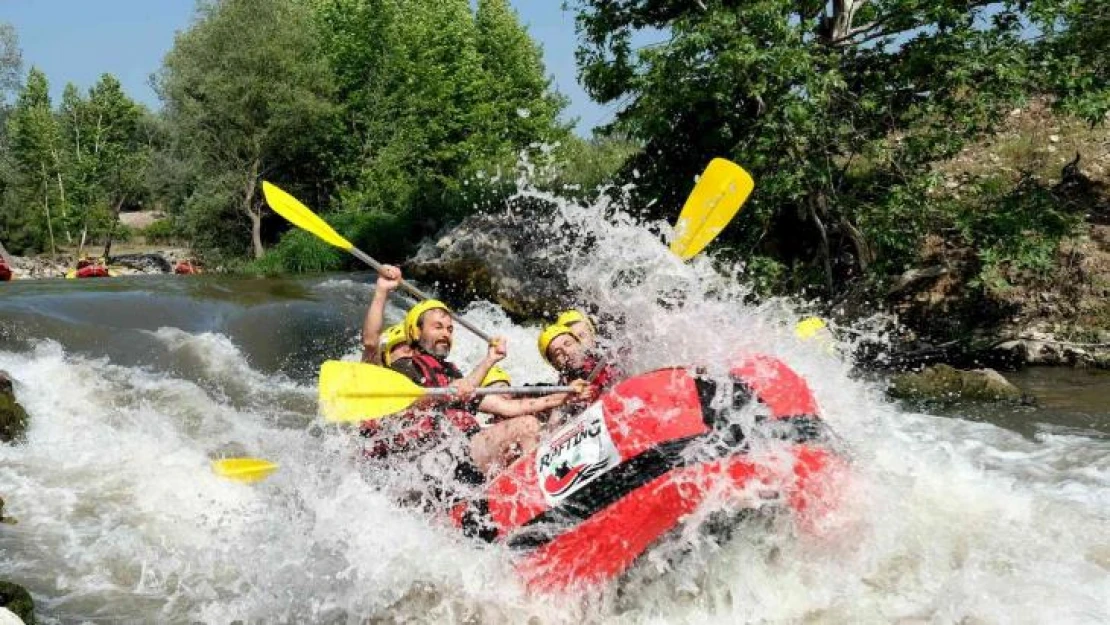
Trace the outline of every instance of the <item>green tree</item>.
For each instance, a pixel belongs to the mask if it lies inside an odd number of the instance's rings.
[[[478,0],[475,18],[478,34],[478,49],[488,80],[492,80],[491,90],[495,95],[486,114],[494,124],[494,131],[509,138],[511,145],[517,148],[525,147],[535,142],[553,143],[565,140],[569,134],[569,128],[557,121],[568,100],[553,90],[550,79],[545,75],[541,49],[531,38],[507,0]]]
[[[480,202],[496,197],[511,175],[519,154],[533,144],[562,141],[568,131],[556,121],[564,100],[550,89],[537,48],[505,2],[481,1],[474,9],[468,0],[429,2],[425,0],[318,0],[315,4],[321,39],[336,80],[347,131],[338,165],[343,183],[337,205],[341,212],[351,214],[353,229],[370,237],[366,245],[398,255],[421,236],[474,210]]]
[[[0,254],[5,254],[3,246],[5,241],[11,246],[13,235],[17,229],[23,232],[21,216],[16,215],[19,206],[14,196],[18,173],[11,155],[7,133],[7,118],[9,111],[9,100],[12,94],[17,93],[20,86],[22,71],[22,60],[16,31],[10,24],[0,22],[0,233]]]
[[[1038,75],[1059,98],[1058,105],[1066,111],[1088,120],[1093,124],[1102,123],[1110,113],[1110,3],[1100,0],[1039,0],[1031,3],[1031,12],[1043,36],[1038,49],[1038,62],[1042,70]]]
[[[6,104],[9,95],[18,91],[21,82],[22,62],[22,55],[19,46],[17,33],[11,24],[0,22],[0,109]]]
[[[826,290],[833,293],[837,282],[870,270],[899,270],[929,225],[930,163],[953,155],[968,141],[992,129],[1009,105],[1038,89],[1031,73],[1039,42],[1027,31],[1032,19],[1043,27],[1061,18],[1063,7],[1084,4],[1067,0],[1044,0],[1040,2],[943,0],[764,0],[758,1],[578,0],[579,66],[584,86],[598,101],[623,103],[613,127],[646,145],[627,170],[640,170],[640,192],[659,199],[659,210],[673,210],[701,168],[714,156],[730,157],[753,171],[758,192],[729,238],[744,250],[772,241],[776,253],[806,281],[823,274]],[[650,31],[667,33],[664,41],[636,49],[635,42]],[[1031,3],[1039,6],[1036,16],[1025,10]]]
[[[7,122],[11,156],[22,181],[22,187],[19,199],[40,207],[43,212],[43,220],[51,253],[56,253],[51,204],[57,202],[57,197],[51,186],[56,174],[56,159],[59,142],[59,128],[51,106],[48,83],[45,75],[36,68],[32,68]]]
[[[218,223],[236,212],[249,222],[250,245],[256,259],[263,256],[262,220],[265,206],[257,185],[261,176],[278,180],[319,163],[320,135],[330,132],[335,110],[330,101],[333,88],[330,74],[318,47],[308,4],[299,0],[224,0],[200,3],[197,23],[177,36],[173,49],[167,55],[156,84],[172,131],[178,135],[176,148],[182,157],[194,163],[198,189],[204,190],[187,209],[194,230],[213,221],[198,217],[219,215]]]
[[[60,188],[68,188],[68,193],[62,192],[62,197],[68,196],[68,200],[74,207],[85,207],[77,210],[79,214],[76,226],[80,231],[80,248],[83,248],[87,233],[87,217],[94,199],[89,187],[91,175],[90,159],[84,158],[87,147],[82,143],[87,137],[87,104],[82,98],[75,84],[69,83],[64,89],[61,103],[57,113],[60,129],[62,154],[60,159],[59,180],[68,180],[67,187],[59,183]]]
[[[87,119],[89,127],[86,133],[87,158],[92,161],[92,179],[100,204],[108,208],[108,230],[104,256],[108,257],[120,212],[127,203],[134,202],[144,193],[145,174],[150,155],[150,146],[142,123],[143,109],[124,93],[118,79],[106,73],[90,91],[87,103]]]

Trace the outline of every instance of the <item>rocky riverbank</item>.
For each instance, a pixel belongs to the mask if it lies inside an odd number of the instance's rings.
[[[170,248],[119,254],[110,256],[106,264],[113,273],[118,276],[172,273],[179,262],[193,258],[192,252],[184,248]],[[75,254],[61,253],[55,256],[49,255],[26,256],[28,257],[11,256],[9,262],[13,280],[62,278],[76,267],[78,259]]]
[[[11,379],[6,372],[0,370],[0,443],[7,444],[17,442],[22,438],[28,423],[27,413],[16,400]],[[0,610],[7,610],[28,625],[34,625],[33,602],[29,592],[21,586],[7,581],[0,581]],[[5,515],[3,497],[0,493],[0,525],[13,525],[17,521]],[[4,619],[7,615],[0,611],[0,623],[8,623]],[[5,530],[0,526],[0,532]]]

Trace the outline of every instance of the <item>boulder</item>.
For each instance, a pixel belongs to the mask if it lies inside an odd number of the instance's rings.
[[[437,290],[454,299],[485,299],[495,302],[515,318],[534,318],[547,316],[573,302],[573,294],[560,263],[561,243],[553,239],[553,232],[560,232],[551,222],[551,209],[540,203],[498,214],[479,213],[468,217],[433,241],[426,241],[404,267],[407,277],[435,285]]]
[[[167,273],[171,272],[173,268],[169,259],[163,253],[139,253],[135,254],[128,254],[113,256],[109,259],[109,264],[117,266],[124,267],[134,270],[138,273]]]
[[[925,368],[921,372],[899,374],[892,377],[888,389],[888,395],[899,399],[953,401],[958,400],[993,401],[1012,402],[1016,403],[1028,401],[1021,391],[1000,374],[992,369],[961,370],[942,364]]]
[[[0,442],[9,443],[22,438],[27,427],[28,419],[26,411],[15,399],[12,382],[6,371],[0,371]]]
[[[5,608],[11,612],[27,625],[34,625],[33,599],[28,591],[21,586],[10,582],[0,581],[0,608]]]
[[[17,520],[13,518],[4,516],[4,507],[5,503],[3,499],[4,498],[0,498],[0,523],[5,524],[13,525],[17,523]]]

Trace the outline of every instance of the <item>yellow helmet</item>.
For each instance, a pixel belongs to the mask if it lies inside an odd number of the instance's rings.
[[[593,332],[594,328],[592,322],[583,313],[576,309],[570,309],[559,314],[554,324],[560,325],[569,326],[575,323],[584,322]]]
[[[570,328],[561,324],[556,323],[548,326],[542,331],[538,339],[537,345],[540,353],[546,362],[551,363],[547,353],[548,348],[553,340],[559,336],[564,335],[575,336]]]
[[[422,315],[431,310],[440,309],[450,313],[450,309],[441,301],[433,299],[430,299],[420,302],[407,312],[404,322],[404,325],[407,336],[410,341],[416,341],[419,337],[419,322]]]
[[[795,329],[795,335],[800,339],[805,340],[813,338],[823,330],[827,330],[827,325],[820,317],[809,317],[796,324]]]
[[[491,367],[480,385],[486,387],[498,382],[503,382],[511,386],[511,380],[509,374],[504,370],[498,367]]]
[[[399,345],[408,342],[408,338],[403,323],[398,323],[388,328],[383,332],[380,343],[381,345],[381,355],[383,363],[388,366],[392,364],[390,355],[392,350]]]

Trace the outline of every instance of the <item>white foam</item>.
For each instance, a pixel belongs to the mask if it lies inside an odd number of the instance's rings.
[[[702,257],[687,265],[674,259],[651,233],[604,206],[575,206],[551,197],[561,206],[558,233],[589,232],[599,243],[588,252],[570,248],[569,276],[602,311],[627,320],[616,340],[631,351],[627,365],[634,370],[687,362],[719,363],[743,350],[777,355],[807,378],[827,420],[853,452],[853,475],[837,513],[818,533],[752,529],[719,548],[689,536],[694,552],[673,563],[664,550],[651,554],[622,587],[580,600],[526,596],[502,549],[477,546],[421,514],[395,506],[360,476],[350,429],[320,424],[311,405],[314,389],[253,368],[233,337],[163,328],[151,334],[200,372],[188,378],[69,355],[49,340],[27,353],[0,352],[0,368],[11,372],[33,421],[25,446],[0,446],[0,490],[19,526],[0,526],[0,567],[50,600],[45,611],[61,622],[105,616],[139,622],[194,621],[358,622],[373,616],[434,621],[547,622],[1105,622],[1110,609],[1110,451],[1106,439],[1047,433],[1032,441],[988,424],[902,412],[884,400],[878,388],[849,376],[850,368],[835,351],[796,341],[790,329],[800,315],[785,301],[745,304],[748,292]],[[466,318],[491,334],[508,336],[510,356],[505,365],[517,384],[555,380],[535,349],[536,328],[515,326],[499,308],[482,302],[464,309]],[[272,459],[282,466],[269,480],[252,486],[223,481],[210,471],[209,458],[229,452]],[[467,368],[480,358],[485,346],[460,327],[452,359]],[[368,287],[346,280],[330,280],[321,291],[356,292],[367,301]],[[390,321],[397,321],[402,309],[390,307]]]

